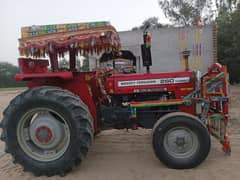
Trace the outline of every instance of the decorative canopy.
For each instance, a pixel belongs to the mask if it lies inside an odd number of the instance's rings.
[[[91,54],[96,53],[98,54],[102,51],[116,51],[120,49],[120,39],[118,34],[113,26],[111,26],[109,22],[94,22],[90,23],[81,23],[67,24],[47,25],[23,27],[21,30],[22,37],[19,40],[19,50],[21,55],[25,56],[44,57],[46,54],[55,53],[62,55],[71,49],[74,49],[78,51],[78,53],[85,55],[91,53]]]

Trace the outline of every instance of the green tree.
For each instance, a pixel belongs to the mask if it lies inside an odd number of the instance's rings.
[[[0,65],[0,88],[11,87],[20,87],[25,86],[25,84],[21,82],[16,82],[14,77],[15,77],[16,74],[21,73],[20,69],[18,68],[20,67],[18,67],[6,62],[1,62]]]
[[[215,4],[217,12],[221,14],[222,13],[227,12],[231,12],[235,10],[240,1],[238,0],[212,0]]]
[[[76,67],[77,71],[80,71],[81,69],[81,62],[79,56],[77,56],[76,61]]]
[[[240,70],[239,72],[240,66],[240,30],[239,32],[240,26],[240,7],[239,7],[233,12],[226,12],[222,14],[220,14],[216,21],[218,26],[218,54],[219,62],[228,66],[229,73],[230,77],[230,83],[236,83],[234,82],[240,83]]]
[[[207,24],[213,22],[218,15],[227,12],[232,12],[236,9],[238,4],[239,4],[240,0],[159,0],[159,5],[162,10],[163,11],[165,16],[173,23],[178,26],[188,26],[192,25],[197,17],[199,16],[203,19],[203,24]]]
[[[142,24],[142,25],[132,28],[132,30],[143,30],[145,26],[149,24],[150,26],[150,28],[155,29],[161,28],[169,25],[164,25],[160,23],[158,17],[150,17],[146,19],[145,19]]]
[[[159,0],[159,3],[160,7],[163,11],[165,16],[173,23],[178,26],[188,26],[192,25],[196,17],[200,16],[204,16],[203,15],[204,10],[205,12],[210,11],[211,4],[210,1],[204,0]],[[211,17],[206,16],[205,19],[210,20]]]
[[[65,57],[63,58],[59,61],[59,65],[60,69],[69,69],[69,59],[68,61]]]
[[[90,67],[89,66],[89,59],[86,55],[84,59],[83,58],[83,63],[81,69],[81,71],[85,72],[83,71],[89,71]]]

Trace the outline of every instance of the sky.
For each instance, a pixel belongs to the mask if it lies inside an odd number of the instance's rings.
[[[39,25],[51,24],[72,23],[98,21],[110,21],[113,26],[119,31],[131,30],[131,28],[141,25],[144,20],[154,16],[159,18],[159,22],[164,23],[168,22],[164,16],[158,4],[158,0],[118,0],[120,1],[112,0],[0,0],[0,61],[7,61],[16,65],[18,56],[18,38],[20,38],[20,29],[22,26]]]

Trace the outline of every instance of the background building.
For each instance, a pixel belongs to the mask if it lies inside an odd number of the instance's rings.
[[[191,50],[190,61],[189,59],[190,69],[192,69],[197,65],[193,63],[195,63],[197,58],[196,55],[196,49],[200,49],[198,50],[199,55],[198,59],[200,62],[199,68],[204,72],[206,71],[208,66],[212,64],[216,60],[215,58],[216,48],[214,44],[214,34],[215,30],[214,26],[204,26],[199,32],[199,29],[191,27],[187,28],[163,28],[150,30],[152,38],[151,46],[152,60],[153,65],[149,68],[153,72],[168,71],[176,71],[183,70],[183,67],[181,63],[182,56],[180,55],[181,49],[185,49],[185,46],[189,50]],[[145,72],[145,67],[142,66],[141,51],[141,45],[143,42],[143,33],[140,29],[136,31],[131,31],[119,32],[120,37],[123,50],[129,50],[133,52],[137,59],[137,72]],[[195,44],[197,40],[197,45]]]
[[[202,72],[206,72],[208,66],[217,61],[216,52],[216,30],[215,26],[209,25],[199,29],[193,27],[183,28],[168,28],[152,29],[148,31],[151,33],[152,38],[151,47],[152,61],[152,65],[149,71],[154,72],[179,71],[184,70],[182,59],[180,52],[186,48],[191,51],[191,56],[190,54],[189,61],[190,69],[199,68]],[[134,31],[129,31],[119,32],[120,37],[123,50],[130,50],[136,57],[136,72],[145,72],[146,68],[142,66],[141,49],[141,45],[143,42],[143,32],[140,30],[136,30]],[[100,56],[94,57],[89,57],[90,69],[92,69],[99,65],[98,58],[99,60]],[[195,63],[198,62],[199,64]]]

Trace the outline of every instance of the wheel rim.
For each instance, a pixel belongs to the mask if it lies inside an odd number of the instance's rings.
[[[184,127],[176,127],[171,129],[164,135],[164,139],[163,144],[165,149],[172,157],[177,158],[188,158],[192,156],[197,151],[199,144],[197,136],[193,131],[188,128]]]
[[[46,162],[55,160],[61,157],[66,151],[70,143],[70,130],[68,125],[64,118],[60,114],[53,110],[48,108],[34,108],[24,114],[21,118],[17,126],[17,139],[20,146],[25,153],[32,158],[36,160]]]

